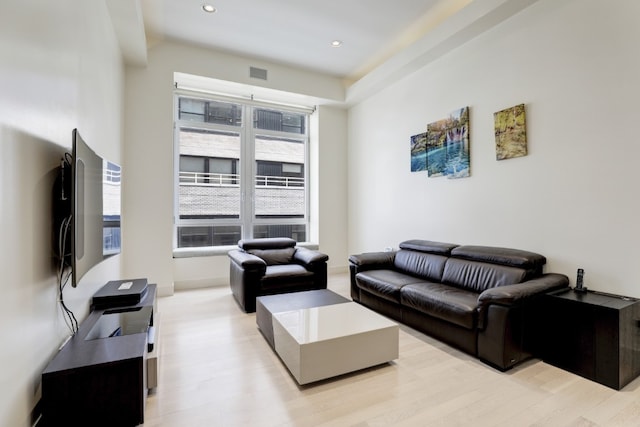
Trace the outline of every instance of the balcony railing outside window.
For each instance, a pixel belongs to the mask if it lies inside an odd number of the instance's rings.
[[[180,185],[187,185],[218,186],[238,186],[239,174],[203,173],[205,172],[183,172],[179,172]],[[256,187],[264,186],[277,187],[304,187],[304,178],[296,177],[258,175],[256,178]]]
[[[180,185],[185,185],[190,184],[208,186],[239,186],[239,174],[233,174],[210,173],[200,172],[188,172],[182,171],[179,173]]]

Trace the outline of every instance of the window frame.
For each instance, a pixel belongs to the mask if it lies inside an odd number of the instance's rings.
[[[174,154],[173,207],[173,251],[214,251],[223,249],[229,245],[180,247],[178,239],[180,227],[199,226],[205,227],[226,226],[239,226],[241,239],[253,238],[255,226],[274,225],[304,225],[306,241],[299,244],[309,243],[310,223],[310,140],[310,116],[314,111],[314,107],[294,106],[217,94],[204,93],[182,89],[175,89],[173,110],[174,114],[173,150]],[[179,211],[180,169],[180,128],[189,128],[237,133],[240,135],[240,157],[237,161],[238,174],[240,178],[240,213],[238,218],[181,219]],[[293,140],[300,140],[304,147],[304,162],[301,166],[303,170],[304,186],[304,214],[298,218],[258,217],[256,211],[257,163],[255,157],[256,135]],[[237,104],[241,106],[241,126],[237,126],[184,119],[179,120],[179,108],[180,98],[188,98]],[[255,128],[254,113],[255,108],[293,113],[303,115],[304,133],[300,134],[282,131]]]

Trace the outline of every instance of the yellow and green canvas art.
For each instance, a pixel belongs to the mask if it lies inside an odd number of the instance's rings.
[[[525,116],[525,104],[520,104],[494,113],[494,124],[496,147],[496,159],[501,160],[525,156],[527,155],[526,123]]]

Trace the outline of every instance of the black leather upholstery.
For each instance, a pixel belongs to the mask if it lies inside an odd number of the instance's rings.
[[[442,255],[449,256],[454,248],[458,247],[458,245],[454,244],[415,239],[413,240],[408,240],[400,243],[399,245],[400,249],[406,249],[413,250],[425,253],[438,254]]]
[[[452,257],[478,261],[521,268],[527,271],[527,278],[541,275],[543,271],[543,267],[546,262],[546,258],[540,254],[516,249],[496,247],[479,246],[466,245],[454,248],[451,252]]]
[[[254,312],[256,308],[256,296],[320,289],[327,289],[327,255],[310,249],[296,246],[296,241],[288,238],[267,238],[259,239],[242,240],[238,242],[239,248],[228,252],[230,267],[230,286],[234,297],[242,309],[247,312]]]
[[[473,329],[477,327],[477,317],[478,295],[473,292],[439,283],[420,283],[408,285],[402,289],[401,300],[402,305],[455,324],[469,329]]]
[[[429,279],[431,280],[440,281],[448,258],[444,256],[420,252],[413,250],[401,250],[395,255],[394,265],[397,270]]]
[[[491,288],[508,285],[521,282],[526,275],[526,271],[518,268],[452,258],[448,260],[442,278],[443,283],[466,289],[478,293]]]
[[[406,285],[422,281],[422,279],[392,270],[374,270],[370,271],[366,274],[361,275],[358,279],[360,288],[380,298],[400,303],[400,290]]]
[[[488,364],[502,370],[508,369],[531,355],[528,351],[524,317],[530,302],[542,293],[568,287],[568,277],[558,274],[542,274],[546,258],[540,254],[514,249],[479,246],[465,246],[421,240],[411,240],[400,243],[398,251],[359,254],[350,256],[351,295],[353,300],[429,334],[476,356]]]

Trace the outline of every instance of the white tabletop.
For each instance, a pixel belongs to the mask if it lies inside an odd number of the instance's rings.
[[[346,303],[289,311],[272,314],[278,321],[299,344],[305,344],[363,333],[390,327],[397,327],[396,323],[356,303]]]

